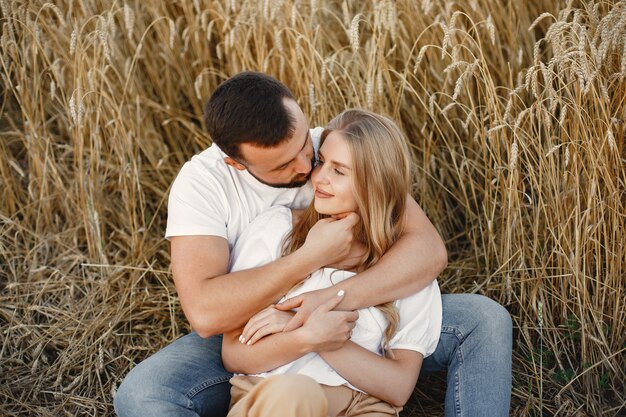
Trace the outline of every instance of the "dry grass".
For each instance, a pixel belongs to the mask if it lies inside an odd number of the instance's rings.
[[[359,106],[390,114],[402,123],[413,145],[419,174],[414,193],[448,243],[451,263],[440,281],[445,292],[479,292],[502,302],[515,317],[513,415],[608,416],[625,412],[626,324],[626,180],[624,135],[626,114],[626,0],[617,1],[444,1],[291,1],[100,2],[92,1],[50,3],[1,0],[0,179],[0,415],[110,415],[116,386],[135,363],[187,330],[168,271],[169,257],[164,235],[167,189],[183,162],[210,143],[201,126],[201,104],[220,81],[244,68],[265,71],[288,83],[313,124],[323,124],[347,106]],[[414,401],[405,414],[440,413],[441,394],[419,385],[421,406]]]

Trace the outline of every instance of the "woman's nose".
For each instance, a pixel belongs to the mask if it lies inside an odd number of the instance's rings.
[[[313,183],[328,183],[327,179],[326,170],[325,170],[323,165],[322,164],[318,164],[313,170],[312,174],[311,179]]]

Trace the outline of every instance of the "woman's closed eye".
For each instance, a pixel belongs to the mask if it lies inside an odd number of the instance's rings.
[[[333,167],[332,171],[334,174],[343,176],[346,175],[345,172],[344,173],[341,167],[334,166],[336,167]],[[316,163],[316,167],[321,167],[325,162],[323,158],[321,157],[319,157]]]

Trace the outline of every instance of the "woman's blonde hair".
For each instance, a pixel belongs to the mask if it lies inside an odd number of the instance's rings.
[[[366,247],[365,255],[355,267],[357,269],[366,269],[374,265],[393,244],[397,241],[403,230],[407,195],[410,189],[411,179],[411,162],[410,153],[405,137],[398,127],[391,119],[365,110],[349,109],[336,116],[323,131],[320,142],[320,147],[331,132],[339,132],[350,148],[354,194],[361,221],[355,226],[355,239]],[[305,211],[286,239],[283,254],[290,254],[304,244],[308,232],[319,219],[327,217],[316,212],[312,203]],[[399,317],[393,301],[375,307],[383,312],[389,323],[385,333],[383,348],[385,350],[398,325]]]

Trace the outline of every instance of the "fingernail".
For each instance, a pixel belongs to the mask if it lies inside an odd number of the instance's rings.
[[[239,340],[240,340],[241,343],[244,343],[245,341],[245,337],[244,339],[243,335],[241,335]]]
[[[339,290],[337,294],[337,296],[341,297],[342,296],[346,293],[345,292],[344,290]]]
[[[246,343],[248,346],[251,344],[251,340]]]

